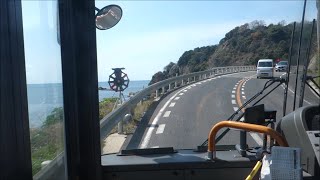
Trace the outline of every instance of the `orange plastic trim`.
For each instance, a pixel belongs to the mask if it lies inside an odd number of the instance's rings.
[[[270,128],[265,126],[252,124],[240,122],[228,121],[222,121],[214,125],[209,134],[208,141],[208,158],[211,159],[216,158],[216,147],[215,138],[218,131],[222,128],[228,127],[231,128],[241,129],[243,130],[255,132],[262,133],[269,135],[278,142],[279,145],[282,146],[288,147],[288,143],[287,142],[281,135],[281,134]]]

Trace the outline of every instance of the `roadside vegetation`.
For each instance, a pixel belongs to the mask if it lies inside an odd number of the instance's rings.
[[[32,170],[34,175],[41,170],[41,163],[48,160],[52,160],[62,152],[64,148],[63,129],[63,108],[59,107],[54,109],[46,118],[42,126],[38,128],[34,128],[30,129],[31,146],[32,164]],[[124,132],[127,134],[133,133],[136,127],[144,113],[149,107],[153,100],[152,99],[148,99],[137,104],[135,108],[134,107],[131,113],[132,115],[132,121],[130,121],[124,125]],[[99,119],[101,119],[105,116],[112,111],[116,98],[104,98],[99,104]],[[117,128],[116,126],[112,131],[112,133],[117,133]],[[103,146],[103,142],[101,145]]]
[[[31,145],[32,165],[33,176],[41,169],[41,164],[43,161],[52,160],[59,154],[63,151],[63,145],[64,147],[63,140],[63,108],[59,107],[54,109],[51,114],[47,116],[42,126],[38,128],[34,128],[30,130]]]

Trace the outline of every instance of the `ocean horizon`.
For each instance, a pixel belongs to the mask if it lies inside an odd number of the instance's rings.
[[[51,113],[54,108],[63,107],[63,102],[62,83],[47,83],[45,84],[27,84],[28,105],[29,117],[29,124],[30,128],[35,128],[40,127],[45,120],[47,116]],[[147,87],[150,80],[138,80],[136,81],[130,81],[127,89],[125,89],[123,93],[127,100],[129,93],[135,93]],[[118,97],[118,93],[113,91],[103,90],[99,90],[99,102],[105,98]],[[108,82],[98,82],[98,87],[109,88]]]

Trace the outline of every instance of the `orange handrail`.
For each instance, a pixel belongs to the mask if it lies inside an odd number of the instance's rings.
[[[240,122],[228,121],[222,121],[214,125],[209,134],[208,141],[208,159],[211,160],[216,158],[216,149],[215,138],[218,131],[222,128],[226,127],[239,129],[256,132],[268,134],[269,135],[278,142],[279,145],[282,146],[288,147],[288,144],[281,134],[270,128],[265,126],[252,124]]]

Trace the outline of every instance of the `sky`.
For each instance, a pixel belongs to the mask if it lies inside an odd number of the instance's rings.
[[[123,16],[119,23],[112,28],[104,31],[97,30],[98,81],[108,81],[108,77],[112,72],[111,68],[120,67],[124,67],[126,72],[131,80],[150,80],[153,74],[162,70],[164,66],[171,62],[177,62],[180,56],[186,51],[198,47],[218,44],[225,34],[237,26],[257,20],[263,20],[266,24],[277,23],[284,20],[288,23],[295,21],[301,22],[302,14],[303,1],[299,0],[291,1],[251,1],[247,0],[243,1],[160,1],[110,1],[96,0],[96,8],[102,8],[107,5],[114,4],[120,5],[123,11]],[[60,47],[57,42],[57,29],[56,25],[57,11],[57,1],[46,1],[24,0],[22,3],[25,49],[27,80],[27,84],[42,83],[57,83],[61,82],[61,68]],[[306,20],[311,20],[316,17],[315,1],[311,0],[307,6]]]

